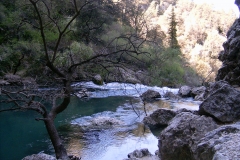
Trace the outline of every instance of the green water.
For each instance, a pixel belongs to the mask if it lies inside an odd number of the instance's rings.
[[[35,154],[44,151],[44,153],[53,154],[53,150],[46,131],[43,122],[33,120],[40,116],[31,110],[26,112],[8,112],[0,113],[0,160],[19,160],[28,155]],[[64,125],[69,123],[72,120],[84,116],[89,116],[95,113],[106,111],[116,111],[117,107],[127,102],[131,98],[123,97],[119,97],[97,98],[83,101],[76,97],[72,97],[71,103],[67,109],[63,113],[59,114],[56,120],[56,126],[59,128]],[[4,107],[4,104],[0,104],[0,108]]]

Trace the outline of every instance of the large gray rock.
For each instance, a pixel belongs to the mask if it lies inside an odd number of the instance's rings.
[[[163,109],[159,109],[155,111],[151,114],[143,119],[143,123],[151,127],[165,126],[169,124],[170,120],[176,116],[176,112],[172,110]]]
[[[173,93],[169,91],[165,93],[163,97],[167,99],[174,100],[179,100],[182,98],[180,96],[176,95]]]
[[[206,134],[204,138],[202,138],[197,146],[196,150],[194,152],[195,159],[198,160],[236,160],[240,159],[240,124],[238,123],[239,124],[228,125],[220,127]]]
[[[188,112],[183,112],[178,114],[172,119],[172,120],[167,128],[166,128],[161,132],[159,142],[160,158],[164,160],[190,160],[194,159],[194,157],[192,153],[192,151],[196,149],[199,140],[204,137],[205,133],[206,133],[213,130],[217,128],[218,126],[214,120],[210,117],[196,115],[192,113]]]
[[[182,97],[191,97],[191,90],[192,88],[188,86],[181,86],[179,89],[178,94]]]
[[[205,100],[207,98],[217,90],[224,86],[224,85],[228,85],[230,84],[226,81],[220,80],[222,81],[218,81],[214,83],[210,83],[208,87],[206,89],[204,95]]]
[[[93,82],[98,85],[103,85],[103,80],[101,76],[101,75],[98,74],[93,77]]]
[[[216,77],[216,81],[223,80],[227,81],[228,82],[232,85],[239,85],[240,83],[240,19],[237,19],[229,30],[227,34],[227,41],[223,43],[224,51],[219,53],[219,60],[223,61],[222,66],[218,71],[218,73]],[[240,1],[236,0],[236,4],[238,5],[239,8],[239,2]]]
[[[22,160],[58,160],[56,158],[50,155],[48,155],[44,153],[40,153],[38,154],[34,154],[23,158]]]
[[[141,97],[143,101],[148,101],[149,102],[153,101],[157,98],[161,98],[161,96],[159,92],[152,90],[147,90],[147,91],[143,93],[140,97]]]
[[[237,90],[231,86],[226,83],[219,82],[222,83],[221,87],[216,89],[217,90],[212,90],[212,94],[210,94],[208,98],[199,106],[199,114],[204,115],[209,115],[213,117],[222,122],[231,122],[236,121],[240,119],[240,91]],[[218,82],[215,86],[215,87],[218,86],[219,83]]]
[[[143,122],[144,124],[149,126],[150,127],[154,127],[154,128],[156,127],[167,126],[174,117],[178,114],[184,112],[189,112],[193,114],[198,115],[198,111],[190,110],[183,108],[178,110],[174,110],[166,109],[160,108],[162,109],[158,109],[148,116],[146,116],[143,120]]]
[[[191,94],[195,101],[196,100],[203,101],[204,99],[204,94],[206,90],[206,87],[204,86],[200,86],[202,87],[195,87],[191,89]]]
[[[135,158],[142,158],[148,156],[152,156],[152,155],[149,151],[148,149],[144,148],[145,149],[136,150],[131,153],[128,154],[128,158],[132,159]]]

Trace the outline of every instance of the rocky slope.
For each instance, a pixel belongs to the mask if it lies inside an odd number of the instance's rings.
[[[166,122],[162,124],[164,116],[160,116],[167,113],[163,110],[158,110],[154,113],[145,119],[145,124],[154,124],[168,126],[160,133],[159,140],[159,157],[164,160],[170,160],[174,159],[183,160],[234,160],[240,159],[240,143],[239,139],[240,133],[240,92],[238,88],[236,88],[240,83],[240,35],[240,19],[237,19],[230,29],[227,36],[228,38],[224,45],[224,51],[220,55],[220,60],[223,61],[223,65],[221,69],[219,69],[218,74],[217,81],[209,86],[206,90],[207,94],[206,98],[199,107],[199,110],[195,112],[186,111],[180,112],[176,112],[170,116],[166,116]]]
[[[217,82],[219,80],[223,80],[227,81],[232,85],[240,85],[240,19],[237,19],[234,23],[232,27],[230,29],[227,34],[227,40],[223,45],[224,49],[225,50],[220,53],[219,58],[223,63],[222,67],[219,70],[216,78]]]

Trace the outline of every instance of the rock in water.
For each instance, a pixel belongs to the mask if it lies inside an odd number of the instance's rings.
[[[187,86],[183,86],[179,88],[178,94],[182,97],[191,97],[191,87]]]
[[[202,86],[200,87],[196,87],[192,88],[191,93],[191,94],[194,99],[194,100],[198,100],[203,101],[204,99],[204,94],[206,90],[206,87]]]
[[[215,86],[217,86],[217,87],[212,87],[217,89],[215,90],[211,90],[212,94],[210,94],[208,98],[199,106],[199,114],[204,115],[209,115],[213,117],[222,122],[231,122],[236,121],[240,119],[240,91],[237,90],[231,86],[226,83],[219,82],[217,82]],[[223,84],[219,86],[219,83]]]
[[[128,158],[130,159],[141,158],[148,156],[152,156],[152,155],[149,151],[148,149],[144,148],[145,149],[135,150],[131,153],[128,154]]]
[[[159,92],[152,90],[148,90],[145,92],[140,96],[144,102],[145,101],[152,102],[153,101],[157,98],[161,98],[161,96]]]
[[[40,153],[38,154],[34,154],[23,158],[22,160],[58,160],[56,158],[50,155],[48,155],[44,153]]]
[[[173,93],[169,91],[168,91],[164,94],[164,98],[172,100],[179,100],[182,98],[180,96],[176,95]]]
[[[93,82],[98,85],[103,85],[103,80],[101,76],[101,75],[98,74],[93,77]]]
[[[164,126],[168,125],[169,121],[176,116],[176,112],[172,110],[163,109],[159,109],[155,111],[151,114],[143,119],[143,123],[151,127]]]

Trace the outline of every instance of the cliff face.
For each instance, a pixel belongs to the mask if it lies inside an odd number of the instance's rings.
[[[223,62],[222,66],[219,70],[216,79],[216,81],[223,80],[227,81],[232,85],[240,85],[240,18],[238,19],[237,19],[229,30],[227,34],[227,41],[223,43],[224,50],[219,55],[219,60],[221,60]]]

